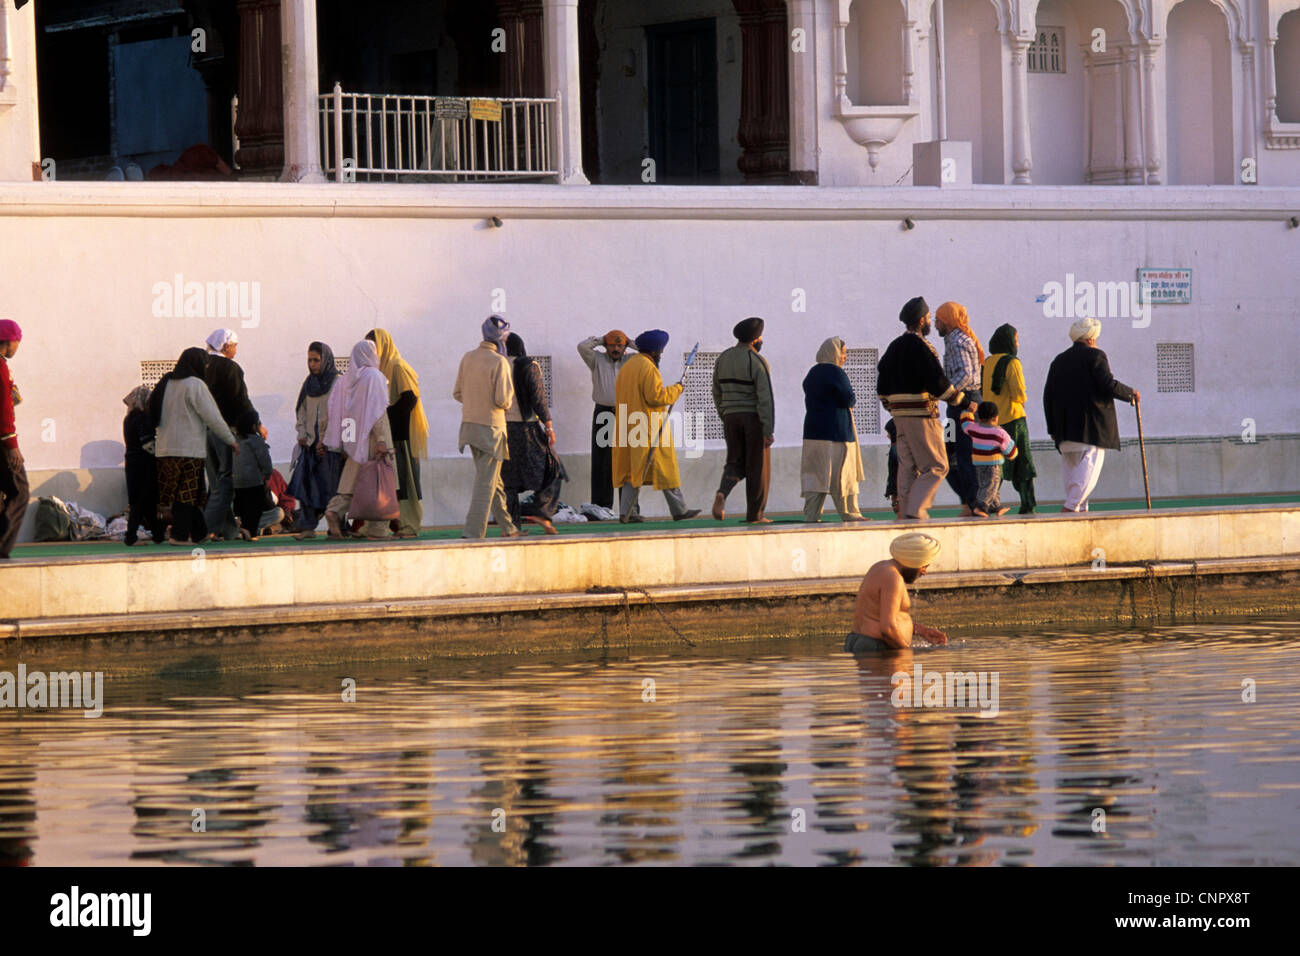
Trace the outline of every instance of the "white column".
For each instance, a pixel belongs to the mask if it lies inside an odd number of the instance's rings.
[[[1146,180],[1149,185],[1157,185],[1161,183],[1161,145],[1160,132],[1163,127],[1159,120],[1159,110],[1163,105],[1163,98],[1157,97],[1156,54],[1160,41],[1147,40],[1142,52],[1143,70],[1145,74],[1144,84],[1145,153],[1147,174]]]
[[[1092,55],[1089,48],[1085,46],[1081,53],[1083,85],[1083,152],[1084,184],[1092,184],[1092,123],[1091,119],[1092,101],[1091,91],[1093,82],[1092,69]]]
[[[789,108],[790,164],[791,172],[813,184],[817,183],[818,167],[817,144],[818,146],[816,87],[815,0],[789,0],[787,16],[789,30],[803,29],[804,52],[789,51]]]
[[[915,21],[908,19],[903,24],[903,99],[906,104],[915,105],[913,48],[915,40]]]
[[[1142,184],[1145,180],[1145,174],[1142,144],[1140,79],[1140,64],[1137,47],[1129,46],[1122,49],[1124,129],[1125,181],[1129,184]]]
[[[556,130],[556,145],[560,184],[589,184],[582,169],[582,158],[578,0],[544,0],[543,23],[545,76],[547,92],[559,100]]]
[[[936,50],[935,72],[936,92],[936,140],[941,141],[947,140],[946,86],[945,75],[946,64],[944,22],[943,17],[943,0],[935,0],[934,7]]]
[[[1276,39],[1270,32],[1265,39],[1264,58],[1265,122],[1270,129],[1276,121],[1276,88],[1274,50]]]
[[[0,93],[4,92],[11,70],[11,57],[9,49],[7,9],[8,4],[0,3]]]
[[[27,4],[23,10],[14,10],[12,3],[0,3],[0,181],[29,181],[41,177],[38,96],[37,86],[35,4]]]
[[[834,38],[833,63],[833,92],[837,110],[842,110],[852,105],[847,93],[847,71],[846,28],[849,21],[850,0],[837,0],[835,29],[833,33]]]
[[[1012,92],[1013,184],[1032,184],[1030,142],[1027,91],[1027,51],[1033,40],[1032,36],[1026,37],[1009,33],[1011,48]]]
[[[281,176],[282,182],[324,182],[320,160],[319,124],[317,28],[315,0],[281,0],[281,27],[284,128],[284,170]]]
[[[1254,43],[1245,42],[1240,44],[1242,63],[1242,159],[1254,159],[1257,177],[1258,171],[1259,157],[1255,100],[1255,72]],[[1239,183],[1242,171],[1240,160],[1234,173],[1234,180]]]

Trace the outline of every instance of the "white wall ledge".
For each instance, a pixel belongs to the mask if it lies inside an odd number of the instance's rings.
[[[713,220],[804,221],[913,219],[918,220],[1071,220],[1282,221],[1300,214],[1300,187],[1220,186],[977,186],[962,190],[921,187],[670,186],[642,185],[581,187],[537,184],[373,184],[0,182],[0,217],[221,218],[232,217],[400,219],[476,219],[495,215],[505,219]]]

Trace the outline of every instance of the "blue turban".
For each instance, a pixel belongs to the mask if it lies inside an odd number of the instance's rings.
[[[493,315],[484,321],[482,328],[483,340],[494,344],[502,356],[507,355],[505,341],[510,330],[510,325],[504,318],[498,315]]]
[[[638,352],[662,352],[669,342],[669,334],[662,330],[654,329],[642,333],[635,338],[634,345]]]

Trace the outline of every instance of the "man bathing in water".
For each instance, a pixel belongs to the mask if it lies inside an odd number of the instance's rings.
[[[890,546],[891,558],[876,563],[867,571],[857,596],[852,631],[846,639],[844,651],[854,653],[899,649],[913,647],[914,638],[919,638],[918,646],[947,644],[945,632],[914,623],[910,614],[911,601],[906,588],[923,574],[942,548],[938,539],[924,533],[911,533],[895,538]]]

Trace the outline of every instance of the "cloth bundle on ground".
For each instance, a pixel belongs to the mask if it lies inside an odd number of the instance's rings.
[[[35,541],[72,540],[76,541],[97,540],[109,537],[107,521],[104,516],[82,507],[75,502],[66,502],[55,496],[39,498],[36,518]]]

